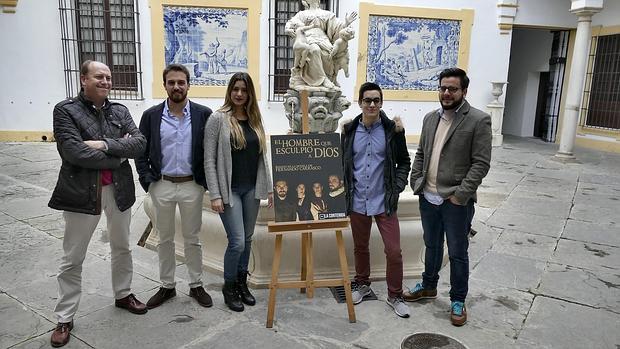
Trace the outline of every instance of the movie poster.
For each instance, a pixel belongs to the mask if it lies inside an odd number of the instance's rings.
[[[335,133],[325,134],[291,135],[271,136],[271,148],[274,189],[275,222],[323,220],[346,217],[346,204],[341,152],[339,134]]]

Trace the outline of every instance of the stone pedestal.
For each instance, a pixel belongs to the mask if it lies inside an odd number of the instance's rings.
[[[486,106],[487,110],[491,116],[492,124],[492,147],[501,146],[503,143],[502,126],[503,122],[504,106],[498,103],[491,103]]]
[[[494,100],[487,105],[487,110],[491,116],[492,122],[492,146],[501,146],[503,142],[502,127],[503,121],[504,105],[499,99],[503,92],[503,86],[507,84],[507,82],[499,81],[492,81],[492,95],[494,96]]]
[[[325,133],[337,131],[338,121],[342,116],[342,112],[347,109],[351,104],[346,97],[342,95],[340,91],[332,91],[328,92],[320,91],[313,91],[309,90],[308,106],[309,132],[314,133]],[[298,91],[290,89],[284,96],[284,104],[286,116],[289,121],[290,130],[295,133],[302,133],[302,114],[300,96]]]
[[[401,243],[404,265],[404,277],[409,278],[420,278],[424,268],[423,260],[424,250],[423,235],[418,206],[418,199],[410,190],[401,194],[398,213],[400,222]],[[273,209],[268,209],[264,200],[261,205],[253,239],[252,254],[250,258],[250,284],[254,287],[267,288],[270,281],[275,236],[267,232],[267,222],[274,219]],[[204,198],[204,207],[202,217],[201,241],[203,248],[203,265],[207,270],[223,275],[223,258],[227,243],[225,231],[218,214],[211,210],[209,197],[207,192]],[[341,277],[335,237],[334,233],[313,233],[314,257],[314,269],[315,279]],[[301,234],[290,234],[283,237],[283,249],[279,279],[283,281],[299,280],[301,255]],[[371,278],[375,280],[384,280],[386,267],[383,242],[379,232],[373,223],[370,243],[371,263]],[[350,229],[343,231],[350,273],[351,277],[354,273],[353,243]],[[183,239],[180,228],[180,217],[177,211],[175,242],[177,256],[183,258]],[[158,241],[158,235],[153,231],[147,241],[148,248],[155,248]],[[152,203],[148,195],[143,201],[147,216],[152,217]],[[447,261],[447,256],[444,256],[444,265]]]

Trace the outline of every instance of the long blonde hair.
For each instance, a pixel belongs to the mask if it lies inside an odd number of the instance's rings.
[[[233,103],[231,97],[231,93],[237,81],[244,81],[248,97],[246,104],[244,107],[248,117],[249,125],[253,131],[257,134],[259,141],[260,153],[265,152],[266,146],[266,138],[260,111],[258,107],[254,85],[249,74],[242,72],[236,72],[231,78],[228,85],[226,93],[224,105],[220,109],[220,111],[227,112],[233,111]],[[245,149],[247,143],[242,129],[238,121],[231,112],[228,120],[230,125],[232,142],[230,143],[235,150]]]

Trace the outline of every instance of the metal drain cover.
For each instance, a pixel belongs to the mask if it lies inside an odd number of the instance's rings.
[[[417,333],[412,335],[411,335],[404,338],[401,344],[401,349],[433,349],[437,348],[446,349],[466,349],[468,348],[453,338],[441,334],[431,333]]]

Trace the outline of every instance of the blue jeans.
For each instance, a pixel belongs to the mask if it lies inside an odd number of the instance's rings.
[[[243,272],[247,272],[251,250],[252,237],[254,230],[260,204],[260,200],[255,198],[255,188],[241,189],[237,191],[232,191],[230,204],[224,205],[224,212],[219,214],[227,234],[228,244],[224,257],[224,277],[225,281],[236,281],[238,273]]]
[[[419,201],[421,219],[424,231],[423,235],[425,244],[425,270],[423,274],[423,288],[428,289],[436,289],[443,257],[444,233],[447,240],[448,252],[450,263],[450,300],[464,302],[468,291],[469,264],[468,253],[468,236],[474,214],[474,203],[472,199],[464,206],[452,204],[449,200],[445,200],[441,205],[433,205],[420,194]]]

